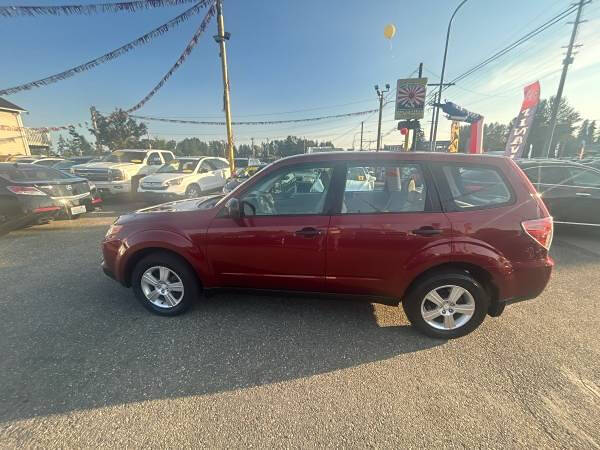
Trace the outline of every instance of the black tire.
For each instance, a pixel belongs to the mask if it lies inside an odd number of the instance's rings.
[[[202,190],[199,185],[195,184],[190,184],[186,190],[185,194],[186,198],[194,198],[198,197],[202,195]],[[196,191],[197,194],[193,194],[193,191]]]
[[[454,271],[448,271],[435,274],[419,281],[411,289],[403,301],[403,308],[411,324],[424,334],[434,338],[451,339],[464,336],[475,330],[485,319],[490,303],[489,296],[483,286],[466,272]],[[474,302],[474,311],[470,319],[461,326],[450,330],[436,328],[430,324],[423,318],[421,308],[425,297],[436,288],[441,288],[450,285],[463,287],[471,295]],[[456,313],[452,316],[460,318],[464,315]],[[442,324],[444,318],[440,316]]]
[[[198,297],[199,289],[197,278],[193,270],[186,261],[175,255],[164,252],[157,252],[146,256],[138,262],[134,268],[132,275],[132,288],[135,295],[145,308],[159,315],[172,316],[180,314],[187,310]],[[180,278],[183,285],[183,294],[179,303],[175,306],[167,308],[158,306],[152,303],[146,296],[143,290],[141,281],[142,277],[147,270],[156,266],[161,266],[166,267],[172,271]]]

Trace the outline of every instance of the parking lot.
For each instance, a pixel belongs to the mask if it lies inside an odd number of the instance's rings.
[[[102,210],[73,221],[59,221],[11,233],[0,238],[0,374],[0,447],[110,447],[141,446],[164,447],[312,447],[316,446],[389,447],[600,447],[600,283],[600,233],[559,228],[551,251],[557,264],[550,286],[539,299],[508,307],[499,319],[488,318],[477,332],[456,341],[431,340],[412,330],[401,308],[344,301],[221,294],[201,301],[187,314],[173,318],[157,317],[143,309],[130,292],[101,274],[99,242],[116,215],[141,205],[107,203]]]

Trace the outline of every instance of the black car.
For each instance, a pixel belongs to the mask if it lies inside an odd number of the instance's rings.
[[[577,225],[600,226],[600,170],[577,163],[568,161],[558,160],[530,159],[517,162],[541,195],[556,223],[564,223]]]
[[[5,164],[0,164],[0,235],[16,229],[49,221],[62,211],[62,206],[55,200],[40,190],[34,187],[12,182],[11,177],[7,176],[7,172],[4,168]]]
[[[12,186],[28,189],[32,192],[39,191],[45,194],[61,206],[61,214],[71,219],[77,217],[81,214],[94,209],[99,200],[92,193],[93,188],[87,180],[62,173],[55,169],[32,164],[10,163],[0,163],[0,177],[9,181]]]

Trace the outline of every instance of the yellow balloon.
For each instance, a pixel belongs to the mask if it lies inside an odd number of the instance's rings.
[[[388,39],[392,39],[394,36],[396,32],[396,28],[395,25],[391,24],[389,24],[385,26],[384,31],[384,36]]]

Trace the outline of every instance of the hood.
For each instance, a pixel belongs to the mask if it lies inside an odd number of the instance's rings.
[[[163,183],[170,180],[180,178],[184,178],[188,176],[193,175],[188,173],[156,173],[145,177],[140,180],[140,183],[149,182],[154,183],[158,182]]]
[[[94,162],[83,164],[76,165],[72,166],[72,169],[79,169],[77,168],[86,169],[115,169],[128,167],[133,166],[142,166],[142,164],[128,163],[120,163],[104,161],[100,161],[98,162]]]
[[[206,196],[193,199],[180,200],[166,203],[138,210],[135,214],[160,213],[167,213],[193,211],[210,209],[224,196],[221,194]]]

